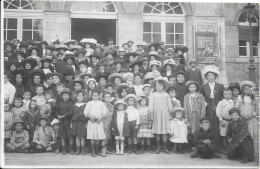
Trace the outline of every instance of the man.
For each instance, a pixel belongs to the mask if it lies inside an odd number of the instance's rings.
[[[144,49],[145,45],[146,47],[146,42],[142,42],[144,43],[139,43],[137,46],[137,48],[136,53],[140,54],[140,58],[142,58],[146,55]]]
[[[186,77],[187,81],[197,81],[201,88],[202,84],[203,86],[203,81],[201,71],[199,68],[196,68],[197,64],[198,65],[195,59],[194,59],[190,61],[189,66],[190,64],[190,69],[188,69],[186,73]]]
[[[104,47],[103,54],[105,55],[107,51],[111,51],[115,52],[115,48],[113,38],[111,37],[109,38],[108,39],[108,46]]]
[[[145,58],[142,58],[143,64],[140,68],[139,72],[143,74],[145,76],[147,72],[150,72],[151,70],[148,65],[149,65],[149,62],[147,57],[143,57]]]
[[[124,43],[122,46],[122,47],[125,51],[127,54],[129,51],[129,47],[128,43]]]
[[[130,40],[127,42],[128,46],[128,50],[129,52],[133,52],[134,51],[133,46],[134,42],[131,40]]]

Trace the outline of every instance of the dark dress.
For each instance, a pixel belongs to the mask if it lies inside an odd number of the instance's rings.
[[[176,99],[180,101],[181,102],[181,106],[183,107],[184,101],[184,97],[188,92],[188,90],[185,84],[185,82],[183,83],[177,83],[175,84],[176,90]]]
[[[71,120],[72,127],[71,132],[72,135],[77,136],[86,136],[87,132],[87,130],[85,128],[87,122],[87,118],[84,115],[84,110],[86,106],[86,104],[84,104],[79,107],[75,105],[74,105],[72,110],[73,114]]]
[[[207,102],[206,111],[206,117],[210,118],[211,120],[211,128],[214,134],[214,138],[216,142],[216,145],[220,146],[220,137],[219,124],[219,120],[217,116],[216,115],[216,107],[219,101],[221,101],[223,97],[223,92],[224,88],[223,84],[215,83],[214,90],[214,99],[210,99],[210,95],[211,91],[209,84],[210,83],[205,83],[201,89],[201,92],[205,98],[206,104]]]
[[[253,161],[254,159],[254,142],[248,131],[247,125],[245,121],[241,118],[236,121],[232,121],[228,123],[227,137],[228,139],[232,139],[231,143],[228,148],[228,157],[229,159],[243,157],[241,158],[246,159],[249,161]]]
[[[195,132],[193,139],[193,143],[195,146],[197,150],[197,153],[204,159],[210,159],[212,158],[215,151],[216,151],[216,147],[214,139],[214,136],[212,130],[204,131],[201,127],[199,130]],[[205,140],[208,139],[212,142],[210,144],[206,144],[202,142]]]
[[[114,134],[114,136],[120,136],[119,133],[119,131],[117,125],[117,113],[118,112],[114,111],[111,124],[111,129],[115,129]],[[128,116],[126,112],[125,111],[124,118],[123,132],[123,136],[126,137],[130,136],[129,135],[129,127]]]
[[[73,104],[74,104],[72,100],[65,101],[61,100],[58,105],[57,107],[56,114],[57,118],[59,114],[61,116],[65,115],[65,117],[61,119],[60,120],[60,125],[59,129],[58,134],[60,137],[69,137],[71,136],[70,131],[70,125],[72,114]]]
[[[23,98],[23,95],[25,91],[30,91],[29,87],[25,84],[21,83],[23,84],[16,84],[18,83],[14,84],[14,86],[16,89],[15,97],[19,97]]]
[[[203,81],[201,71],[200,69],[196,68],[195,68],[194,72],[191,68],[187,70],[186,73],[186,80],[189,81],[197,81],[201,88],[202,84],[203,86]]]

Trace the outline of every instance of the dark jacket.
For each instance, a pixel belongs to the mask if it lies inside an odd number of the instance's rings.
[[[181,104],[183,108],[184,101],[184,97],[188,92],[188,90],[185,84],[185,82],[181,84],[179,83],[175,84],[176,90],[176,99],[178,99],[181,103]]]
[[[202,77],[201,70],[197,68],[196,67],[194,72],[191,68],[187,70],[186,73],[186,80],[189,81],[197,81],[201,87],[203,85],[203,81]]]
[[[111,124],[111,129],[115,129],[114,135],[117,136],[119,136],[119,133],[117,125],[117,113],[118,112],[114,111]],[[125,111],[124,118],[124,122],[123,131],[123,135],[124,137],[128,137],[129,135],[129,131],[128,116],[126,112]]]
[[[199,130],[195,132],[193,139],[193,143],[196,147],[198,149],[202,147],[204,147],[205,143],[202,142],[207,139],[208,139],[212,142],[209,144],[208,143],[208,147],[209,147],[211,151],[215,151],[216,149],[214,138],[214,136],[212,130],[209,129],[208,131],[204,131],[201,127]]]
[[[215,81],[214,92],[214,101],[216,106],[220,100],[221,101],[223,97],[223,94],[224,88],[223,84],[217,83]],[[210,83],[207,83],[203,85],[200,91],[201,91],[201,92],[205,98],[206,103],[208,103],[209,105],[210,101],[210,96],[211,90],[209,84]]]
[[[139,72],[143,74],[143,76],[145,76],[147,72],[151,72],[151,70],[148,65],[146,69],[145,70],[144,66],[141,66],[139,70]]]

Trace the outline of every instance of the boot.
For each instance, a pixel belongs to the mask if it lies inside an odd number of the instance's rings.
[[[141,145],[141,150],[140,154],[143,154],[144,152],[144,145]]]
[[[189,139],[186,152],[189,153],[193,152],[192,151],[192,143]]]
[[[95,148],[95,144],[92,143],[91,146],[91,153],[92,157],[96,157]]]
[[[62,146],[62,155],[66,155],[66,146]]]
[[[105,146],[106,152],[106,154],[111,154],[113,153],[109,151],[107,146]]]
[[[86,148],[87,147],[83,146],[81,148],[81,155],[86,155]]]
[[[150,154],[151,152],[152,154],[151,145],[148,145],[147,150]]]
[[[106,146],[102,146],[102,155],[100,156],[105,157],[106,157]]]
[[[185,153],[182,148],[182,144],[179,144],[179,151],[178,149],[179,153],[184,154],[185,154]]]
[[[196,151],[194,154],[190,155],[191,158],[195,158],[199,157],[198,153]]]
[[[135,154],[139,154],[137,148],[137,144],[134,144],[134,152]]]
[[[129,149],[128,154],[132,154],[133,152],[133,146],[131,145],[129,145]]]
[[[79,155],[80,153],[80,147],[78,145],[76,149],[75,155]]]
[[[124,144],[121,145],[120,155],[124,155]]]
[[[160,143],[160,141],[156,141],[157,145],[157,150],[156,148],[155,154],[159,154],[161,150]]]
[[[98,156],[102,155],[100,153],[99,145],[95,145],[95,151],[97,156]]]
[[[170,153],[167,148],[167,142],[162,143],[164,144],[164,145],[163,149],[166,154],[170,154]]]
[[[73,155],[75,153],[73,149],[73,146],[70,146],[70,154]]]
[[[116,147],[116,155],[119,155],[120,154],[119,149],[119,144],[117,144]],[[121,146],[122,146],[122,145],[121,144]],[[122,149],[122,148],[121,147],[121,149]]]
[[[178,147],[178,143],[174,143],[174,149],[173,150],[175,154],[179,154]]]

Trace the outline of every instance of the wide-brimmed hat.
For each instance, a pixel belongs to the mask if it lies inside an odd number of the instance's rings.
[[[161,62],[157,60],[152,60],[150,63],[150,67],[153,67],[151,66],[155,65],[159,67],[161,66]]]
[[[192,59],[189,63],[190,66],[192,64],[190,63],[195,63],[197,65],[198,64],[196,60],[194,59]]]
[[[89,57],[91,60],[94,56],[96,59],[100,59],[100,56],[96,54],[92,53],[94,54],[91,54]]]
[[[132,40],[128,40],[127,43],[132,42],[134,45],[134,41]]]
[[[116,107],[120,104],[123,104],[125,109],[126,109],[128,105],[127,104],[124,100],[120,99],[118,100],[114,103],[115,108]]]
[[[245,85],[246,86],[250,86],[251,88],[255,88],[256,86],[254,82],[250,81],[243,81],[240,85],[240,90],[242,91]]]
[[[144,98],[148,101],[148,97],[143,93],[141,93],[137,96],[137,100],[138,102]]]
[[[209,65],[205,66],[202,70],[202,77],[205,77],[206,79],[206,75],[209,73],[213,73],[217,76],[221,75],[220,74],[219,68],[213,65]]]
[[[25,48],[29,47],[28,46],[28,43],[25,41],[21,41],[19,45],[17,46],[20,48],[24,47]]]
[[[131,64],[130,64],[129,68],[132,68],[133,69],[135,65],[139,65],[137,66],[141,67],[143,63],[143,61],[139,59],[135,61]]]
[[[78,45],[73,45],[70,47],[69,48],[70,51],[77,50],[78,53],[78,50],[82,49],[82,46]]]
[[[166,53],[167,52],[171,51],[174,52],[176,51],[172,48],[170,47],[166,49]]]
[[[171,85],[167,88],[166,92],[169,93],[170,90],[173,89],[176,91],[177,89],[175,85]]]
[[[126,101],[130,98],[134,98],[135,101],[137,101],[137,98],[135,94],[129,94],[123,99]]]
[[[126,81],[123,75],[119,73],[114,73],[110,75],[109,75],[108,79],[109,83],[113,83],[114,85],[114,79],[117,78],[121,79],[121,84],[122,82],[126,82]]]
[[[188,51],[188,47],[181,45],[179,46],[178,46],[174,49],[176,52],[176,54],[178,50],[181,50],[183,54],[184,53]]]
[[[116,91],[119,95],[119,93],[124,87],[127,91],[130,91],[130,86],[126,83],[122,83],[117,87]]]
[[[51,63],[52,61],[52,59],[46,58],[41,60],[42,63],[45,62]]]
[[[241,115],[241,113],[240,109],[239,109],[235,107],[234,107],[228,111],[230,116],[231,114],[236,113],[239,115]]]
[[[42,81],[43,80],[45,79],[45,74],[42,69],[35,69],[30,72],[30,76],[32,79],[35,75],[39,75]]]
[[[55,49],[55,51],[60,51],[58,50],[63,49],[65,51],[69,50],[68,49],[68,46],[66,45],[57,45]]]
[[[22,66],[25,67],[26,63],[29,63],[31,66],[33,70],[38,64],[36,59],[31,58],[27,58],[22,61]]]
[[[39,45],[44,44],[47,46],[48,46],[48,43],[45,41],[43,41],[39,43],[41,44]]]
[[[120,59],[115,59],[113,64],[115,65],[119,63],[122,65],[123,63],[124,65],[124,60]]]
[[[67,67],[63,68],[61,72],[63,76],[65,76],[69,74],[75,75],[74,74],[74,69],[71,67]]]
[[[228,88],[228,89],[233,90],[234,88],[239,90],[239,95],[241,93],[240,84],[237,82],[231,82]]]
[[[79,76],[81,77],[79,78],[84,79],[85,76],[89,76],[91,78],[95,78],[97,76],[93,73],[84,73]]]
[[[147,56],[149,60],[151,60],[151,56],[153,56],[157,59],[156,60],[160,61],[161,59],[157,52],[155,51],[151,51]]]
[[[172,59],[167,59],[163,61],[163,65],[165,68],[168,64],[169,65],[173,67],[177,65],[176,64],[174,60]]]
[[[86,84],[87,84],[92,81],[96,84],[96,87],[98,85],[97,81],[93,78],[89,78],[86,82]]]
[[[61,93],[62,96],[64,93],[67,93],[71,95],[71,90],[69,88],[65,88]]]
[[[142,86],[142,90],[144,90],[145,87],[147,87],[151,88],[151,85],[149,84],[145,84]]]
[[[40,117],[39,116],[38,121],[45,120],[48,122],[49,122],[49,118],[46,116],[44,115]]]
[[[156,51],[159,46],[160,46],[159,43],[150,43],[152,44],[148,45],[148,48],[151,48],[153,45],[155,48]]]
[[[172,115],[173,113],[175,117],[177,111],[181,111],[182,112],[182,116],[185,117],[185,112],[184,108],[180,107],[175,107],[172,111]]]
[[[152,72],[147,72],[144,77],[144,82],[145,84],[148,83],[149,80],[152,80],[156,78],[156,75]]]
[[[139,58],[140,54],[136,52],[127,52],[129,53],[125,53],[124,56],[123,56],[126,61],[129,62],[129,57],[132,56],[135,58],[137,55]]]
[[[86,44],[87,43],[91,45],[96,45],[97,44],[97,40],[92,38],[84,38],[82,39],[81,39],[80,43],[82,44]]]
[[[211,123],[211,121],[208,117],[204,117],[200,119],[200,123],[202,124],[205,123]]]
[[[121,69],[117,72],[120,73],[128,73],[129,71],[129,69],[124,68],[122,69]]]
[[[100,82],[98,81],[102,78],[104,78],[107,82],[108,80],[109,73],[105,72],[101,72],[103,73],[98,73],[96,77],[97,82]]]
[[[186,81],[186,86],[188,89],[191,84],[195,84],[197,88],[197,91],[199,89],[199,85],[197,81],[188,81],[187,83]]]
[[[25,127],[26,126],[24,122],[21,118],[17,118],[13,123],[12,127],[14,130],[17,123],[21,123],[23,126],[24,129]]]
[[[67,53],[63,59],[64,63],[65,62],[69,59],[72,59],[74,62],[75,58],[74,54],[70,53]]]
[[[79,54],[82,54],[84,56],[86,54],[86,50],[82,48],[78,49],[75,55],[78,57]]]
[[[139,46],[143,46],[141,47],[147,46],[147,43],[143,41],[142,43],[138,43],[137,46],[138,47]]]
[[[123,49],[125,48],[120,47],[118,51],[119,52],[127,52]]]
[[[104,87],[104,89],[106,89],[111,86],[114,90],[115,86],[113,83],[107,83]]]
[[[167,89],[169,84],[168,81],[167,77],[164,77],[160,76],[156,78],[155,78],[151,84],[152,88],[155,89],[156,83],[160,81],[161,82],[163,83],[163,90],[166,90]]]
[[[58,76],[60,80],[62,79],[62,75],[60,73],[56,72],[55,72],[51,74],[53,75],[51,76]]]
[[[67,40],[69,41],[65,42],[65,45],[70,46],[68,45],[73,44],[74,45],[76,41],[77,40],[70,39],[72,40]]]
[[[55,125],[56,124],[60,124],[60,120],[55,118],[54,118],[52,122],[51,121],[51,126]]]
[[[9,69],[11,65],[15,65],[17,69],[18,68],[21,67],[21,63],[16,60],[11,60],[7,62],[7,65]]]
[[[16,45],[15,44],[8,41],[6,42],[4,42],[4,48],[7,48],[5,47],[9,45],[11,48],[11,50],[15,50],[16,49]]]
[[[130,72],[127,72],[126,74],[125,72],[123,76],[125,77],[126,81],[129,77],[134,78],[134,74]]]
[[[27,52],[30,54],[31,54],[32,50],[36,50],[38,57],[40,54],[40,48],[36,47],[37,46],[33,46],[29,48]]]
[[[113,51],[109,50],[108,49],[105,53],[105,57],[106,56],[109,54],[111,54],[114,58],[115,54]]]

